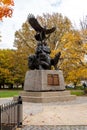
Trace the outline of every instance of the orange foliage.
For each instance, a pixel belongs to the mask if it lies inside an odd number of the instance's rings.
[[[0,0],[0,2],[2,2],[4,4],[8,5],[12,5],[13,6],[14,5],[14,1],[12,0]]]
[[[11,17],[13,12],[12,7],[11,9],[10,5],[13,6],[14,6],[14,1],[12,0],[0,0],[0,19],[1,21],[3,17]]]

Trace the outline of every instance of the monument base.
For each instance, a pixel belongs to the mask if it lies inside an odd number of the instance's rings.
[[[65,101],[69,101],[77,99],[76,98],[76,96],[74,95],[70,95],[70,91],[56,91],[42,92],[29,92],[23,91],[25,92],[21,92],[20,95],[22,98],[24,102],[40,103],[47,103],[54,102]],[[14,100],[18,99],[16,98],[18,97],[14,97]]]
[[[62,72],[63,71],[53,70],[29,70],[31,71],[27,71],[25,78],[24,87],[24,92],[21,92],[20,95],[22,98],[24,102],[42,103],[56,102],[61,101],[66,101],[73,100],[77,97],[74,95],[70,95],[70,91],[64,91],[65,89],[64,78]],[[18,99],[16,98],[18,97],[14,97],[14,100]]]
[[[52,90],[50,91],[54,90],[52,91],[59,90],[65,90],[64,78],[63,75],[62,71],[58,70],[30,70],[29,72],[28,70],[25,76],[24,89],[24,91],[48,91]]]

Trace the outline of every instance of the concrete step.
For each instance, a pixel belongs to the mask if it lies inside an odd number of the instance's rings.
[[[40,103],[45,103],[54,102],[65,101],[69,101],[77,99],[76,98],[76,96],[74,95],[65,95],[67,96],[63,95],[65,96],[56,96],[46,97],[42,97],[28,96],[22,96],[23,101],[26,102]],[[14,100],[18,99],[16,98],[18,97],[14,97]]]
[[[32,96],[37,97],[41,97],[39,96],[44,97],[50,97],[59,96],[70,95],[70,91],[54,91],[50,92],[52,91],[46,92],[27,92],[23,91],[25,92],[20,92],[20,95],[23,96],[30,96],[34,97]]]

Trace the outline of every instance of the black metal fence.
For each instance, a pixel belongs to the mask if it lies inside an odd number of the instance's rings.
[[[22,124],[22,113],[23,115],[22,110],[22,100],[20,96],[19,96],[17,100],[18,101],[13,101],[9,103],[4,104],[0,106],[0,130],[15,130],[16,128],[21,126]]]

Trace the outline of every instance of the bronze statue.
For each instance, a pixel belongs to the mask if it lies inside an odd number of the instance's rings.
[[[29,15],[28,18],[28,22],[36,32],[35,38],[38,42],[36,49],[35,54],[29,56],[28,61],[28,65],[31,70],[37,69],[40,70],[50,70],[52,65],[56,68],[54,69],[57,69],[57,64],[60,58],[61,54],[59,51],[59,53],[55,55],[54,59],[51,58],[50,55],[51,52],[49,47],[46,42],[46,40],[49,36],[49,34],[53,33],[56,29],[57,28],[53,27],[50,29],[46,29],[46,27],[41,27],[41,26],[38,22],[36,18],[32,15]]]

